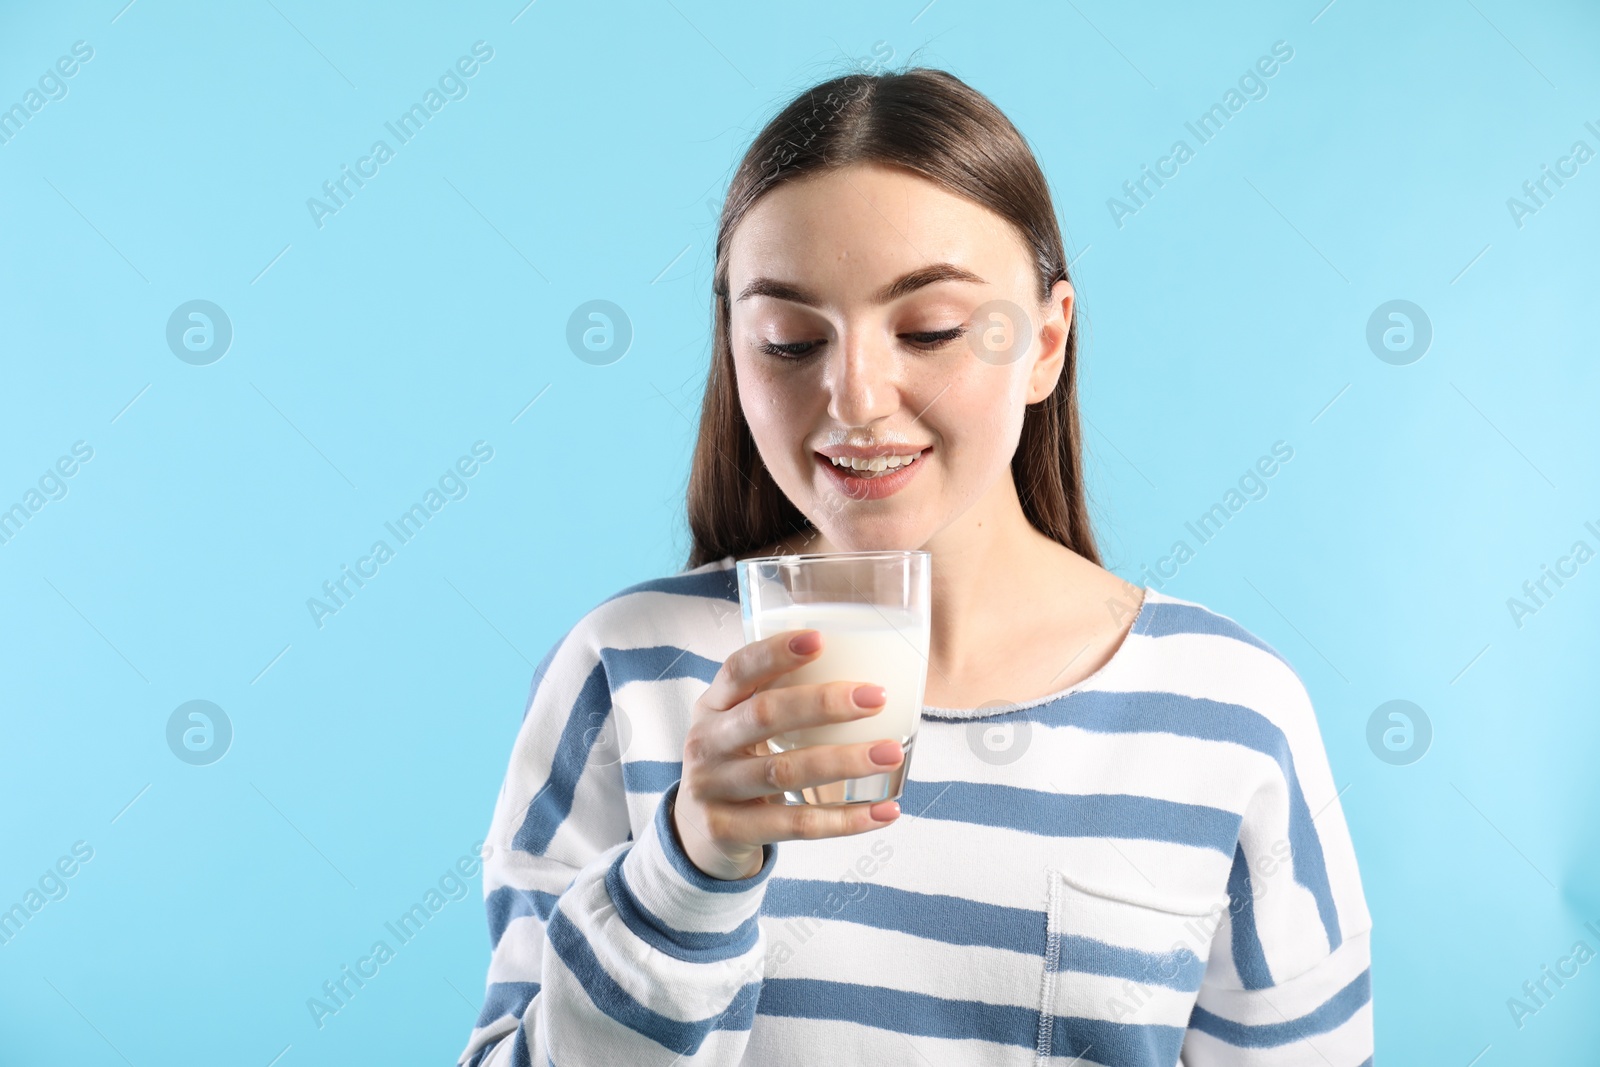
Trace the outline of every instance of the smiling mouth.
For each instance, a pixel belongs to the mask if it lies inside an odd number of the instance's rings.
[[[869,459],[844,457],[828,457],[819,453],[835,470],[847,477],[870,480],[892,474],[911,466],[920,460],[928,449],[923,449],[916,452],[897,455],[877,456]]]
[[[920,470],[926,465],[933,446],[926,446],[918,450],[860,458],[854,457],[836,459],[821,452],[815,452],[815,461],[823,475],[843,498],[862,503],[885,500],[896,495],[918,478]]]

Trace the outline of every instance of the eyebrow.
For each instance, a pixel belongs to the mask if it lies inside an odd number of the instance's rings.
[[[888,303],[926,286],[945,281],[960,281],[985,285],[985,280],[976,274],[952,263],[942,262],[918,268],[893,281],[872,295],[871,300],[878,305]],[[822,302],[808,291],[798,286],[770,278],[760,277],[752,280],[740,293],[735,302],[755,296],[765,296],[818,308]]]

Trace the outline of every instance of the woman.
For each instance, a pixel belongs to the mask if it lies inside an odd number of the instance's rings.
[[[1024,140],[988,100],[946,72],[916,70],[836,78],[800,95],[756,137],[731,184],[717,239],[713,354],[687,500],[694,548],[684,572],[624,589],[587,613],[541,662],[490,831],[484,880],[493,946],[486,1000],[463,1064],[820,1064],[1370,1064],[1369,913],[1313,711],[1300,679],[1278,653],[1226,617],[1114,576],[1100,566],[1085,506],[1074,385],[1075,303],[1047,185]],[[904,758],[895,740],[769,754],[764,739],[788,728],[872,714],[884,701],[879,687],[846,683],[756,689],[818,654],[817,631],[790,631],[743,647],[733,562],[748,555],[917,547],[933,554],[933,622],[924,718],[902,801],[811,808],[781,804],[782,790],[879,772]]]

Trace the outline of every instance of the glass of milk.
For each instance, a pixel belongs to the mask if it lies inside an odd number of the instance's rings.
[[[920,721],[926,679],[930,634],[930,553],[916,549],[782,555],[745,559],[736,563],[745,640],[747,644],[790,629],[817,629],[824,639],[820,654],[813,661],[781,676],[765,688],[838,681],[882,685],[886,704],[875,714],[847,722],[818,725],[772,736],[768,744],[775,753],[817,744],[851,744],[889,738],[900,742],[905,753],[902,762],[884,772],[784,793],[788,804],[839,804],[900,798]]]

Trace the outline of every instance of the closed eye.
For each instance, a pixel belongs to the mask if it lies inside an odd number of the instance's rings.
[[[819,341],[805,341],[788,343],[764,342],[758,346],[760,351],[771,356],[789,359],[798,359],[810,354],[811,349],[823,343]]]
[[[964,324],[941,331],[907,334],[900,335],[903,339],[907,339],[916,346],[930,351],[942,347],[965,334],[968,330]]]
[[[968,330],[965,324],[940,331],[922,332],[900,334],[900,338],[914,347],[924,351],[932,351],[941,348],[965,334]],[[807,341],[783,343],[767,341],[760,344],[757,348],[765,354],[784,359],[798,360],[810,354],[824,343],[823,341]]]

